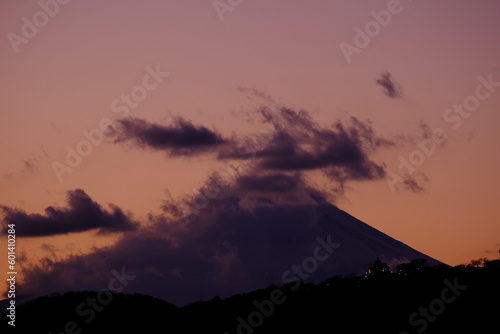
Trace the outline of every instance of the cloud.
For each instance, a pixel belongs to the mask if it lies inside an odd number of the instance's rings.
[[[274,104],[275,102],[273,97],[266,92],[253,88],[246,87],[242,86],[238,86],[237,89],[238,92],[243,93],[247,95],[247,99],[254,101],[255,100],[267,103],[268,104]]]
[[[23,166],[22,168],[15,172],[11,172],[2,176],[5,179],[12,179],[16,176],[20,176],[26,174],[32,173],[37,173],[40,171],[40,167],[43,163],[49,156],[45,149],[41,144],[39,151],[34,153],[29,157],[22,162]]]
[[[403,187],[408,190],[410,190],[414,192],[420,192],[424,190],[424,189],[415,179],[410,176],[408,176],[404,178],[403,183]]]
[[[389,72],[386,71],[381,74],[376,80],[376,84],[382,87],[384,90],[385,95],[386,95],[391,98],[399,98],[403,96],[403,91],[401,85],[395,81],[394,80]]]
[[[3,234],[7,232],[8,224],[16,224],[16,235],[19,237],[34,237],[55,235],[87,231],[97,229],[100,234],[134,230],[138,227],[137,223],[131,220],[122,210],[110,204],[111,212],[104,210],[100,205],[95,202],[81,189],[77,189],[72,191],[68,191],[67,196],[68,208],[55,208],[50,206],[45,209],[45,215],[35,214],[28,214],[22,210],[5,206],[0,206],[4,216],[2,230]]]
[[[195,154],[205,153],[226,142],[221,135],[203,126],[197,126],[181,118],[175,118],[173,124],[168,126],[153,124],[143,120],[135,118],[126,118],[118,120],[118,125],[112,135],[115,139],[115,142],[122,142],[129,141],[133,142],[141,147],[151,148],[157,150],[164,150],[173,156],[187,156]]]
[[[281,108],[274,110],[267,108],[260,108],[257,112],[263,124],[270,127],[263,127],[257,136],[251,136],[239,141],[239,145],[225,145],[219,152],[219,159],[242,159],[251,160],[256,164],[255,173],[276,172],[295,172],[320,171],[341,188],[350,180],[376,180],[384,177],[385,173],[384,166],[370,159],[370,154],[381,148],[395,146],[394,142],[376,134],[369,121],[362,121],[352,116],[347,122],[337,121],[330,126],[322,126],[312,120],[308,112],[303,110],[298,112],[288,108]]]
[[[132,141],[141,147],[165,151],[170,156],[193,156],[209,152],[216,153],[215,159],[225,162],[238,161],[263,177],[270,183],[266,187],[273,188],[266,175],[278,175],[291,181],[290,175],[294,173],[305,174],[312,172],[318,172],[329,179],[332,192],[338,195],[343,194],[349,181],[367,181],[381,179],[387,175],[385,164],[374,161],[371,156],[375,151],[386,148],[396,146],[396,141],[376,134],[369,120],[361,120],[352,116],[346,120],[338,120],[327,126],[321,125],[313,120],[309,112],[305,110],[296,110],[273,103],[260,107],[245,115],[260,128],[252,134],[244,136],[233,135],[229,140],[220,133],[202,126],[195,126],[190,122],[177,117],[172,126],[157,125],[135,118],[123,119],[114,134],[116,142]],[[400,188],[415,191],[422,190],[421,185],[414,179],[409,179]],[[268,102],[270,96],[251,91],[253,95]],[[420,123],[420,128],[426,137],[425,123]],[[253,180],[260,184],[259,179]]]
[[[379,149],[396,145],[394,141],[376,134],[370,122],[351,117],[346,121],[336,121],[329,126],[323,126],[314,121],[306,110],[296,110],[278,105],[274,102],[269,106],[265,106],[255,109],[251,115],[253,123],[260,125],[260,129],[254,133],[246,136],[233,135],[230,139],[226,139],[215,130],[210,130],[203,126],[195,126],[190,122],[177,117],[172,126],[154,124],[135,118],[122,119],[113,135],[116,142],[132,141],[141,147],[165,151],[170,156],[192,156],[209,152],[216,152],[216,159],[227,162],[240,160],[246,161],[258,175],[270,175],[291,178],[282,173],[318,171],[330,179],[337,193],[342,193],[346,182],[353,180],[376,180],[385,177],[385,166],[370,159],[370,155]],[[264,177],[272,188],[270,177]],[[266,94],[265,101],[270,99]],[[240,182],[247,182],[243,178]],[[275,180],[276,183],[284,180]]]

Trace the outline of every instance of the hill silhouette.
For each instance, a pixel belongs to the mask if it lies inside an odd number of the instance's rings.
[[[472,265],[451,267],[442,265],[432,267],[400,265],[398,273],[374,272],[366,276],[332,277],[318,284],[297,282],[278,287],[274,286],[222,299],[215,297],[208,301],[196,302],[180,308],[173,304],[147,295],[110,292],[82,291],[44,296],[28,302],[18,307],[16,315],[16,331],[24,333],[135,333],[255,333],[283,333],[290,332],[315,333],[361,333],[372,332],[395,333],[486,333],[498,327],[498,315],[500,311],[500,259]],[[13,332],[11,326],[7,326],[6,315],[2,314],[2,332]]]

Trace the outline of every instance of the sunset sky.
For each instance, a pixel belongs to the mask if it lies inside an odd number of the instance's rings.
[[[47,225],[33,230],[18,228],[18,261],[28,268],[40,261],[63,262],[69,254],[83,256],[128,237],[171,217],[167,205],[188,199],[214,174],[235,164],[253,171],[266,169],[257,181],[274,185],[298,182],[304,187],[321,191],[336,206],[384,233],[444,263],[455,265],[480,257],[497,258],[500,247],[500,184],[499,125],[500,119],[500,4],[497,0],[307,1],[302,0],[140,1],[19,1],[10,0],[0,3],[1,30],[0,123],[2,162],[0,169],[0,202],[5,216]],[[254,160],[240,150],[246,138],[269,126],[285,126],[283,142],[264,142],[270,149]],[[100,205],[102,225],[67,228],[42,218],[55,210],[54,219],[65,212],[77,220],[93,203]],[[310,161],[301,160],[296,167],[283,166],[297,160],[279,160],[273,146],[302,148]],[[351,164],[315,152],[323,143],[326,148],[362,152]],[[0,268],[3,276],[6,271],[6,238],[2,238]],[[254,175],[237,180],[239,189],[250,189]],[[287,109],[292,117],[282,122],[276,114]],[[69,151],[84,152],[85,156],[68,158]],[[336,144],[335,138],[346,139],[347,145]],[[276,180],[280,171],[286,171],[286,178]]]

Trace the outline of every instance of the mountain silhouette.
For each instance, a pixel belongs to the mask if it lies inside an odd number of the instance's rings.
[[[147,294],[166,300],[180,306],[200,300],[206,300],[218,295],[223,298],[273,285],[281,285],[298,281],[316,283],[336,275],[364,274],[368,268],[368,264],[378,258],[394,270],[398,264],[424,258],[430,266],[442,263],[412,248],[366,224],[322,199],[311,196],[307,201],[301,200],[300,204],[260,203],[251,208],[243,208],[242,204],[228,205],[229,200],[223,198],[220,203],[215,202],[188,224],[183,222],[158,224],[149,231],[128,234],[113,246],[56,263],[49,268],[40,268],[34,272],[25,272],[26,283],[18,288],[24,294],[45,295],[73,290],[98,290],[110,287],[110,280],[116,280],[116,272],[122,272],[131,277],[126,283],[126,292]],[[43,276],[43,281],[36,278]],[[68,271],[75,274],[66,275]]]

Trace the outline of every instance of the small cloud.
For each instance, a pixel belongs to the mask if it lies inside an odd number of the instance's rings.
[[[408,177],[404,179],[403,183],[403,187],[408,190],[410,190],[413,192],[420,192],[424,190],[424,188],[415,180],[410,177]]]
[[[29,157],[25,159],[22,163],[22,167],[17,171],[8,173],[1,176],[5,179],[13,179],[14,177],[29,173],[38,173],[41,165],[49,156],[42,145],[39,152],[34,153]]]
[[[391,98],[399,98],[403,96],[403,93],[402,86],[393,79],[390,73],[386,71],[381,74],[376,80],[377,85],[381,86],[384,90],[385,95],[386,95]]]

